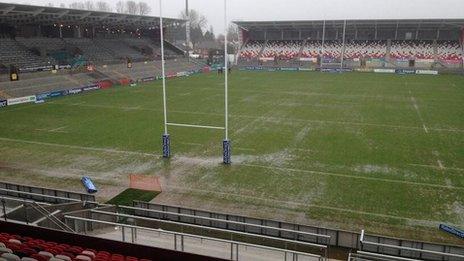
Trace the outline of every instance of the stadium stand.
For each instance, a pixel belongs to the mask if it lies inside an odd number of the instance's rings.
[[[376,59],[385,58],[387,51],[387,43],[384,41],[349,41],[345,46],[345,50],[344,55],[345,59],[352,59],[367,58]]]
[[[52,60],[45,57],[42,57],[30,51],[24,46],[19,43],[15,40],[8,38],[0,38],[0,65],[8,66],[11,65],[15,65],[22,68],[42,67],[46,66],[50,66],[54,63]]]
[[[342,43],[338,41],[326,41],[323,46],[323,51],[324,49],[323,56],[326,59],[340,59],[342,54]]]
[[[138,261],[161,260],[191,260],[220,261],[221,259],[153,247],[137,245],[121,242],[69,233],[32,226],[4,222],[0,222],[0,260],[15,261]]]
[[[27,73],[21,74],[21,81],[9,81],[7,76],[0,77],[0,94],[6,94],[11,97],[20,97],[58,90],[66,90],[93,84],[104,81],[110,81],[115,84],[120,84],[122,79],[122,81],[135,82],[145,78],[161,76],[161,66],[160,61],[148,61],[144,62],[136,62],[132,64],[132,68],[128,68],[126,63],[116,63],[104,65],[98,65],[90,72],[83,69],[76,72],[65,70],[61,70],[54,74],[47,72],[43,72]],[[184,58],[166,60],[166,75],[175,75],[180,72],[193,71],[199,71],[205,66],[200,63],[195,63]]]
[[[91,39],[87,38],[64,38],[64,41],[73,49],[78,53],[82,54],[87,59],[92,62],[99,63],[111,62],[116,60],[114,56],[107,50],[95,44]]]
[[[288,60],[296,58],[299,54],[302,46],[302,42],[300,41],[268,41],[264,49],[262,56],[264,58],[273,58],[275,57],[281,60]]]
[[[259,55],[261,51],[264,47],[264,42],[260,41],[250,41],[243,47],[240,54],[242,59],[249,59],[258,58]]]
[[[415,59],[424,59],[431,60],[435,58],[434,51],[433,43],[430,41],[392,41],[390,55],[391,58],[402,60]]]
[[[458,62],[462,61],[463,58],[462,49],[459,42],[457,41],[441,41],[437,42],[437,59],[444,61]]]
[[[145,56],[133,48],[128,45],[125,41],[121,41],[121,39],[107,39],[97,38],[93,40],[95,44],[100,46],[108,50],[117,58],[124,58],[128,57],[137,60],[146,58]]]
[[[307,41],[302,51],[301,56],[303,58],[316,58],[320,56],[322,48],[322,42],[320,41]]]

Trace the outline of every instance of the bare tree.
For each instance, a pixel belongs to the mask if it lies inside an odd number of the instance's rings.
[[[49,2],[47,5],[47,6],[52,7],[54,7],[54,3]]]
[[[189,11],[189,13],[188,17],[185,11],[181,12],[180,17],[182,19],[190,20],[189,21],[190,28],[199,28],[203,31],[206,27],[208,22],[205,16],[200,14],[198,11],[192,9],[192,10]]]
[[[139,7],[137,3],[135,1],[129,0],[128,2],[127,0],[125,7],[126,5],[126,13],[130,14],[135,15],[139,13]]]
[[[60,8],[65,8],[67,6],[63,3],[60,3]]]
[[[227,33],[228,41],[231,42],[238,42],[239,40],[239,32],[238,27],[234,24],[230,24],[229,29],[228,27]]]
[[[138,5],[138,10],[140,15],[146,15],[150,13],[151,11],[151,9],[149,5],[145,2],[139,2]]]
[[[112,10],[111,6],[106,2],[102,1],[98,1],[97,3],[96,1],[95,7],[96,5],[96,10],[101,11],[107,12],[111,12]]]
[[[188,14],[184,11],[178,16],[182,19],[188,20],[188,22],[190,29],[190,39],[194,49],[198,42],[199,43],[204,40],[204,36],[203,31],[206,31],[207,21],[206,17],[195,10],[189,10],[189,14]]]
[[[86,10],[95,10],[94,2],[92,1],[85,1],[84,4]]]
[[[119,1],[116,4],[116,12],[119,13],[126,13],[126,5],[125,1],[121,1],[123,0]]]
[[[69,3],[69,8],[74,9],[79,9],[84,10],[85,8],[85,6],[83,2],[74,2],[70,4]]]

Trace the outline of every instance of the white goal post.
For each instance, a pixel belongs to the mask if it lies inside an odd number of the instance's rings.
[[[225,25],[224,33],[225,37],[224,44],[224,102],[225,109],[224,120],[224,126],[210,126],[181,123],[168,122],[167,94],[166,83],[165,65],[164,44],[163,9],[162,0],[159,0],[160,16],[160,34],[161,56],[162,77],[163,95],[164,130],[162,138],[163,144],[163,158],[170,158],[171,156],[170,136],[168,130],[169,126],[179,127],[194,128],[222,130],[224,130],[223,151],[223,164],[231,164],[231,142],[229,139],[229,130],[228,88],[228,43],[227,32],[228,28],[227,13],[227,0],[224,0],[224,27]],[[188,6],[188,1],[186,1],[186,5]]]

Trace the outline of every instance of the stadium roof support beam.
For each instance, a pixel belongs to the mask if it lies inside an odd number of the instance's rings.
[[[15,9],[15,6],[11,6],[9,7],[5,7],[7,8],[2,9],[2,14],[4,15],[9,13]]]
[[[32,13],[33,18],[34,17],[35,17],[39,15],[40,14],[46,10],[44,8],[40,8],[36,10]]]
[[[0,3],[0,22],[10,25],[20,26],[37,24],[46,25],[60,24],[73,25],[79,24],[84,25],[92,25],[97,26],[103,24],[110,26],[130,26],[140,28],[147,28],[158,25],[157,21],[158,17],[135,15],[124,14],[96,11],[80,10],[65,8],[60,8],[44,6],[39,6],[5,3]],[[182,19],[165,18],[165,23],[168,27],[172,25],[177,26],[182,24],[186,21]]]

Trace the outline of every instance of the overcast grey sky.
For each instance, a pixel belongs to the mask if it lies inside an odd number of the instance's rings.
[[[304,20],[327,19],[354,19],[375,18],[382,19],[397,18],[401,19],[414,18],[464,18],[464,0],[228,0],[229,16],[229,20]],[[189,0],[191,9],[195,9],[204,14],[207,18],[209,23],[214,26],[215,34],[224,30],[223,13],[223,0]],[[185,0],[163,0],[165,15],[163,16],[177,17],[181,11],[185,9]],[[11,0],[3,2],[9,2],[40,5],[45,5],[50,2],[54,3],[57,7],[60,3],[68,4],[77,0]],[[141,0],[147,2],[152,8],[152,15],[159,15],[159,0]],[[108,2],[114,5],[115,0]]]

